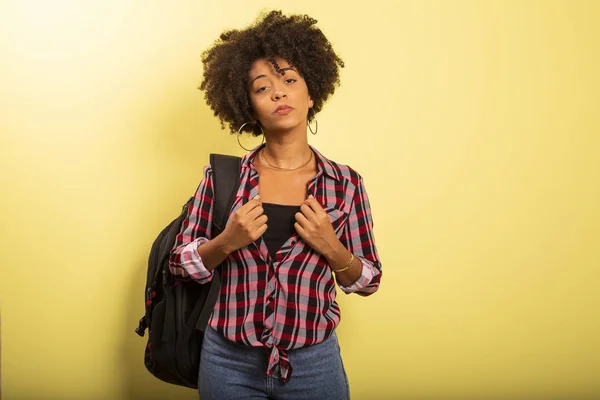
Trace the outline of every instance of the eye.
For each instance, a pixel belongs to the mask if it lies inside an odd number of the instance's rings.
[[[256,90],[256,93],[260,93],[264,91],[267,91],[265,90],[269,87],[267,86],[263,86]]]
[[[296,82],[296,79],[292,78],[288,78],[290,79],[286,79],[285,82],[288,83],[288,82],[291,83]],[[288,81],[293,81],[291,82]]]

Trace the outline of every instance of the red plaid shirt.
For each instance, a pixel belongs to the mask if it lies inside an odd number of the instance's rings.
[[[322,342],[330,336],[340,320],[340,309],[336,301],[336,286],[332,272],[325,257],[314,250],[295,232],[272,258],[262,237],[255,242],[230,254],[221,265],[222,285],[219,298],[209,322],[210,326],[230,340],[244,345],[263,347],[271,350],[266,374],[272,374],[275,367],[279,365],[283,381],[289,381],[292,371],[286,351]],[[308,195],[312,194],[325,210],[341,243],[362,262],[362,274],[350,287],[339,285],[342,291],[367,296],[378,290],[382,272],[373,236],[373,225],[368,198],[361,176],[349,167],[332,162],[311,147],[316,157],[319,172],[308,184]],[[212,279],[212,272],[207,270],[197,252],[198,246],[210,239],[213,209],[213,176],[211,166],[204,168],[204,177],[197,190],[170,257],[171,272],[181,278],[192,278],[202,284]],[[242,158],[240,183],[231,212],[231,214],[259,193],[259,177],[253,162],[260,146]]]

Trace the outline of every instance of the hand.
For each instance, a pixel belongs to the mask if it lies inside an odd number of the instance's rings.
[[[334,253],[341,244],[335,232],[327,214],[313,196],[311,195],[300,208],[300,212],[295,214],[296,222],[294,226],[296,230],[303,240],[311,247],[318,252],[328,258]]]
[[[227,243],[228,253],[232,252],[246,246],[255,241],[266,231],[267,227],[266,223],[268,218],[264,213],[264,210],[259,196],[257,196],[238,209],[230,218],[222,234],[224,242]]]

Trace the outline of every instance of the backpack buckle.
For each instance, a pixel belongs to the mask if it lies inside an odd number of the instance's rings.
[[[146,317],[145,316],[140,319],[138,327],[135,330],[136,333],[141,337],[143,337],[148,326],[147,325]]]

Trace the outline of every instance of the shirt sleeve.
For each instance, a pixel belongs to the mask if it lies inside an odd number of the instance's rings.
[[[204,176],[195,193],[192,202],[189,207],[187,216],[183,221],[174,246],[170,253],[169,263],[170,271],[177,279],[192,279],[202,283],[206,283],[212,280],[213,273],[206,268],[197,250],[198,246],[208,241],[211,236],[211,232],[213,208],[213,183],[212,170],[211,166],[204,167]]]
[[[361,275],[354,283],[349,286],[338,285],[346,294],[356,293],[362,296],[367,296],[376,292],[379,286],[382,274],[381,263],[376,249],[373,231],[373,223],[369,200],[361,177],[356,191],[348,220],[342,236],[341,241],[352,254],[362,262],[362,270]]]

